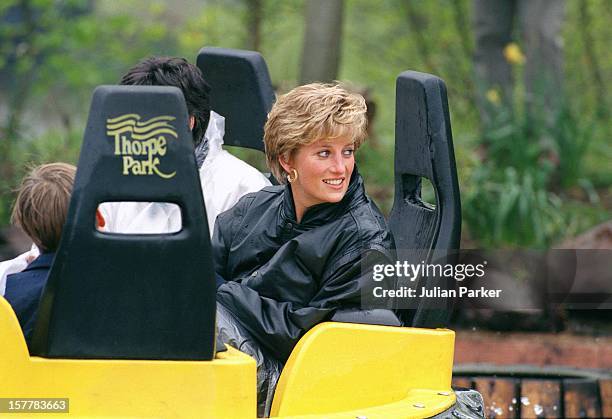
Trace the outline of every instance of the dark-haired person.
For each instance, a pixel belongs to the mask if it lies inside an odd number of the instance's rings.
[[[210,99],[210,89],[199,68],[182,58],[170,57],[151,57],[140,62],[129,70],[120,80],[121,85],[175,86],[183,91],[189,115],[189,127],[192,132],[196,159],[199,169],[200,178],[207,214],[210,234],[212,234],[216,217],[220,213],[230,208],[246,193],[257,191],[270,184],[263,174],[246,163],[222,149],[224,130],[224,118],[211,110]],[[180,210],[177,206],[159,203],[123,203],[119,204],[102,204],[101,209],[107,224],[106,231],[124,233],[166,233],[180,230],[181,225]]]

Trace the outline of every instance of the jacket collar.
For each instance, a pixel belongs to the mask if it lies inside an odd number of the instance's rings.
[[[32,270],[37,269],[49,269],[53,262],[55,256],[55,252],[51,252],[47,253],[42,253],[28,265],[24,271]]]
[[[337,203],[324,203],[313,206],[307,209],[299,225],[300,226],[307,229],[325,224],[339,217],[355,206],[366,201],[363,180],[355,166],[347,191],[342,200]],[[283,223],[296,223],[296,217],[294,203],[290,184],[286,184],[283,193],[283,202],[281,206],[280,216]]]

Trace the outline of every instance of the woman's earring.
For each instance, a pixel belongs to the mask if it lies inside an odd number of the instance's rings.
[[[298,173],[296,169],[292,169],[290,175],[287,175],[287,181],[290,183],[294,182],[298,177]]]

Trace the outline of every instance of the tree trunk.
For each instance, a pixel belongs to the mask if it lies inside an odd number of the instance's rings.
[[[263,0],[246,0],[247,10],[248,10],[247,19],[247,37],[246,44],[248,50],[259,51],[261,43],[261,24],[263,12]]]
[[[302,57],[300,83],[304,84],[314,81],[331,81],[337,79],[340,60],[342,24],[343,18],[344,0],[308,0],[306,4],[305,23],[305,32]]]

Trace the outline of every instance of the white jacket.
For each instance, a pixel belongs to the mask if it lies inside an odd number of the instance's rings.
[[[263,174],[251,166],[222,149],[224,130],[224,118],[212,111],[205,137],[209,144],[209,151],[199,171],[200,180],[207,214],[210,235],[212,236],[215,220],[218,214],[229,209],[246,193],[257,191],[270,184]],[[176,205],[160,203],[123,202],[119,203],[105,203],[100,206],[100,210],[106,222],[104,232],[133,234],[140,233],[166,233],[179,231],[181,227],[180,209]],[[28,261],[38,256],[39,252],[34,245],[31,250],[9,261],[0,262],[0,295],[4,295],[7,275],[22,271],[27,266]]]

